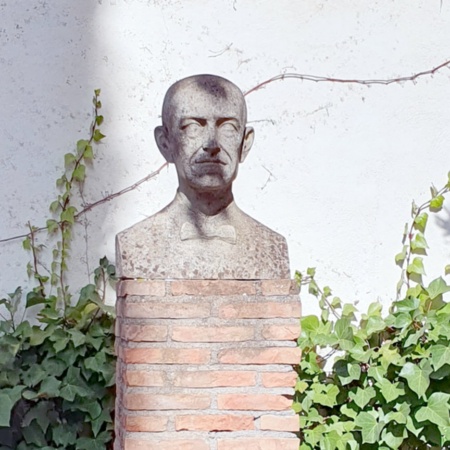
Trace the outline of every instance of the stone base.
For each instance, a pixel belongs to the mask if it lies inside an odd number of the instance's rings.
[[[118,286],[116,351],[118,355],[115,450],[298,450],[299,440],[295,434],[299,428],[299,420],[291,408],[297,374],[292,367],[300,361],[300,351],[295,344],[299,334],[300,302],[295,284],[289,280],[262,280],[258,281],[214,280],[134,281],[124,280]]]

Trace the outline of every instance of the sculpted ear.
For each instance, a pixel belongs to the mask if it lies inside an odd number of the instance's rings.
[[[255,133],[253,128],[251,127],[246,127],[244,134],[240,159],[241,164],[244,160],[245,160],[253,144]]]
[[[174,161],[167,134],[167,131],[164,126],[159,126],[155,128],[154,133],[155,140],[159,149],[161,153],[168,163],[173,163]]]

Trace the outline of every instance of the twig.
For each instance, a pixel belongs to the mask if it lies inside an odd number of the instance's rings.
[[[122,190],[107,196],[93,203],[86,205],[81,211],[77,213],[74,217],[76,219],[85,214],[92,209],[115,198],[131,191],[135,189],[142,184],[147,181],[159,174],[168,164],[167,162],[160,167],[155,171],[151,173],[142,179],[128,187]],[[4,239],[0,239],[0,243],[3,243],[19,239],[22,239],[30,236],[30,232],[25,234],[19,235]],[[47,229],[47,227],[43,227],[35,228],[34,233],[43,231]]]
[[[79,216],[84,214],[97,206],[101,204],[109,201],[113,199],[131,191],[135,189],[142,184],[147,181],[159,174],[164,168],[168,166],[168,163],[166,162],[155,171],[151,173],[147,176],[135,183],[122,190],[107,196],[97,201],[86,206],[84,209],[74,216],[77,219]]]
[[[387,85],[400,82],[413,81],[421,77],[428,75],[432,75],[441,69],[450,66],[450,59],[432,69],[420,72],[410,76],[405,76],[389,79],[345,79],[304,74],[292,73],[286,73],[275,76],[258,84],[243,94],[248,95],[253,92],[258,90],[273,82],[293,78],[307,81],[322,82],[330,82],[348,84],[352,84],[371,85],[376,84],[383,85]]]

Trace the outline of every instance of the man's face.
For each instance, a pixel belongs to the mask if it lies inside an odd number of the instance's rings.
[[[172,104],[170,122],[167,126],[167,140],[177,171],[180,185],[185,184],[198,191],[212,191],[222,189],[231,185],[237,174],[245,128],[245,111],[241,94],[237,95],[232,89],[225,88],[226,95],[215,95],[195,86],[190,85],[176,92],[172,100]]]

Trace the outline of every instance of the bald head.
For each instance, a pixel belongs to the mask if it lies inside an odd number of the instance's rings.
[[[173,84],[168,90],[164,99],[162,111],[162,118],[163,126],[168,127],[172,127],[174,116],[185,113],[185,111],[179,111],[186,108],[182,104],[196,102],[198,105],[199,99],[209,98],[211,105],[220,101],[226,102],[240,114],[244,126],[247,119],[247,112],[246,103],[242,92],[235,84],[224,78],[214,75],[203,74],[188,77],[180,80]]]
[[[190,190],[200,192],[231,192],[231,185],[237,174],[239,163],[244,161],[252,145],[254,133],[252,127],[246,127],[247,112],[244,96],[237,86],[223,78],[211,75],[196,75],[181,80],[172,85],[167,92],[163,104],[162,119],[163,125],[155,128],[155,138],[159,149],[167,161],[175,164],[179,180],[179,189],[187,194]]]

